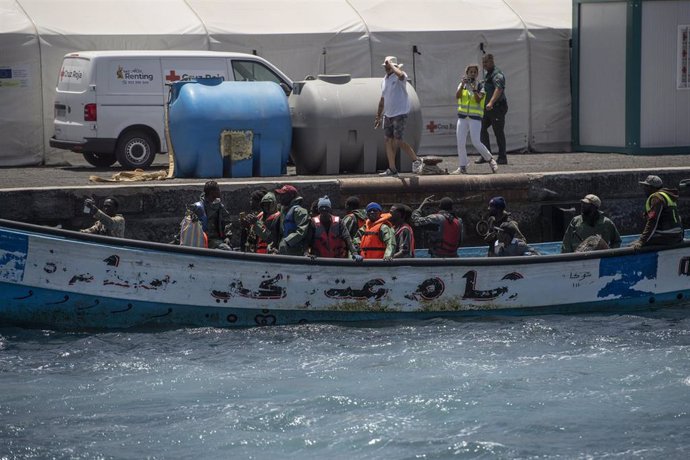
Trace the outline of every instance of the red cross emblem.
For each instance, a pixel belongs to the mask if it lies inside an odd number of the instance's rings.
[[[177,81],[181,79],[181,77],[177,75],[176,74],[175,70],[171,70],[169,74],[165,76],[166,81],[170,81],[172,82]]]
[[[427,130],[431,133],[433,134],[434,132],[439,126],[432,120],[426,126]]]

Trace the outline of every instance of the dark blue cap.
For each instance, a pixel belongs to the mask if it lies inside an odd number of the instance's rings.
[[[489,202],[489,207],[494,207],[498,209],[502,209],[505,210],[506,208],[506,204],[505,199],[501,196],[496,196],[498,197],[493,197]]]
[[[381,205],[375,202],[370,202],[366,207],[366,212],[373,210],[383,211]]]

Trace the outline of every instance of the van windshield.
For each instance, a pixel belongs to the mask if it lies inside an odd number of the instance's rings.
[[[84,58],[73,58],[64,58],[58,77],[57,88],[59,91],[82,92],[88,88],[88,84],[89,78],[88,73],[90,61]]]

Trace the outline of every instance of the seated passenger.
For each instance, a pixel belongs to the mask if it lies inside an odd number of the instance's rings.
[[[390,222],[390,214],[386,213],[382,215],[382,208],[380,204],[372,202],[366,206],[367,218],[364,225],[359,230],[355,241],[359,242],[360,252],[364,259],[376,259],[391,260],[395,249],[395,236],[394,231]]]
[[[253,252],[263,254],[277,252],[277,247],[281,238],[280,227],[280,213],[278,210],[277,201],[274,192],[267,192],[262,197],[260,203],[261,212],[256,215],[252,214],[246,216],[245,220],[250,226],[248,232],[249,238],[254,240]]]
[[[240,251],[256,253],[257,251],[257,235],[253,230],[252,225],[256,220],[257,216],[261,213],[261,200],[266,194],[268,190],[261,188],[251,192],[249,201],[250,213],[240,212],[239,217],[240,229]]]
[[[185,216],[180,224],[179,240],[179,244],[185,246],[191,247],[208,248],[208,239],[206,234],[203,230],[199,214],[199,209],[195,207],[188,207]]]
[[[565,253],[589,251],[602,247],[601,242],[596,242],[592,239],[578,251],[578,247],[590,237],[598,235],[606,245],[606,248],[618,248],[621,244],[621,237],[614,223],[609,219],[600,211],[601,201],[596,195],[588,194],[581,201],[581,213],[572,219],[565,233],[562,244],[561,253]]]
[[[535,250],[528,246],[524,239],[517,236],[519,231],[516,224],[510,220],[502,223],[499,227],[494,227],[497,237],[492,254],[489,256],[499,256],[497,257],[512,256],[535,255],[538,253]]]
[[[212,249],[231,250],[230,246],[225,242],[226,234],[229,228],[225,225],[230,214],[222,203],[220,188],[216,181],[210,180],[205,183],[203,192],[198,202],[195,202],[192,206],[199,217],[202,227],[208,238],[208,248]]]
[[[281,227],[280,225],[282,238],[278,245],[278,253],[285,255],[294,255],[303,256],[306,248],[305,240],[306,232],[309,226],[310,219],[308,210],[302,206],[303,200],[298,191],[293,185],[285,185],[275,191],[276,196],[281,206]]]
[[[431,256],[436,258],[457,257],[457,249],[461,245],[463,238],[462,220],[453,213],[453,202],[451,198],[447,197],[442,198],[439,203],[439,211],[431,214],[425,217],[421,214],[424,207],[433,200],[433,195],[424,199],[418,209],[412,212],[412,222],[414,226],[431,230],[429,237],[429,252]]]
[[[514,223],[517,230],[516,237],[525,240],[524,235],[520,232],[518,224],[513,218],[510,212],[506,211],[506,202],[503,196],[496,196],[489,201],[488,210],[489,214],[488,221],[488,231],[484,239],[488,246],[488,256],[496,255],[493,252],[498,236],[497,232],[494,229],[503,223],[509,221]]]
[[[359,253],[353,243],[349,233],[338,216],[332,215],[331,202],[327,195],[318,200],[317,207],[320,215],[312,217],[305,239],[307,243],[307,255],[315,257],[342,258],[346,258],[349,252],[355,260],[361,260]]]
[[[395,232],[395,251],[393,255],[393,259],[400,258],[411,258],[415,257],[415,243],[413,230],[409,223],[412,211],[410,207],[402,204],[394,204],[390,210],[391,218],[390,220],[393,225]]]
[[[360,207],[360,199],[356,196],[349,196],[346,201],[346,214],[342,219],[343,223],[354,240],[360,227],[363,226],[367,218],[366,210]]]
[[[96,234],[124,238],[125,226],[125,218],[120,214],[116,214],[120,204],[115,198],[109,197],[103,203],[103,211],[96,206],[94,199],[86,199],[84,204],[90,215],[94,217],[96,221],[94,225],[88,228],[80,230],[83,233]]]

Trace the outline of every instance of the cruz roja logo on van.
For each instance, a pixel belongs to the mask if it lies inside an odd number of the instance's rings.
[[[82,71],[78,70],[72,70],[66,69],[63,67],[60,72],[60,81],[64,80],[65,78],[70,79],[80,80],[83,76],[83,75]]]
[[[165,76],[165,80],[169,82],[173,82],[182,80],[183,81],[204,78],[219,78],[225,81],[225,76],[217,72],[214,74],[209,73],[201,74],[196,75],[184,72],[184,71],[179,75],[176,70],[172,69]]]
[[[116,74],[118,80],[122,80],[123,84],[147,84],[153,81],[153,75],[145,73],[142,69],[137,68],[131,69],[126,69],[119,65]]]

